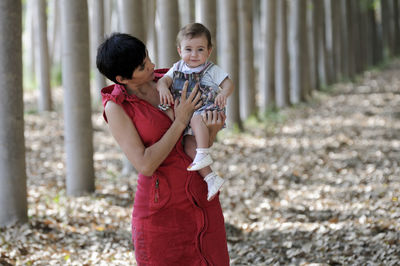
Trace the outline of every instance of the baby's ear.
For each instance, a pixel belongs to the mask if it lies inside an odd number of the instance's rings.
[[[179,55],[181,56],[181,49],[178,45],[177,50]]]

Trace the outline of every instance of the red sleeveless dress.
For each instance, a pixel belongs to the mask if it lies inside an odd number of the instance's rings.
[[[218,196],[208,203],[207,198],[207,186],[200,175],[196,172],[186,171],[187,166],[193,161],[183,151],[182,136],[169,155],[152,176],[145,176],[139,173],[132,217],[132,238],[135,250],[135,255],[138,265],[185,265],[189,266],[202,265],[213,265],[222,266],[229,265],[229,261],[223,215]],[[150,146],[159,140],[173,123],[165,113],[133,95],[129,95],[123,86],[115,84],[102,89],[103,106],[110,100],[122,106],[136,128],[145,146]]]

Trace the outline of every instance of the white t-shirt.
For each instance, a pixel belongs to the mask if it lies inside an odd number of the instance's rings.
[[[218,66],[214,64],[214,65],[207,70],[203,75],[201,80],[204,85],[210,86],[219,87],[222,82],[229,76],[228,73],[227,73]],[[173,78],[173,72],[175,71],[179,71],[188,74],[201,72],[204,68],[206,66],[207,62],[206,63],[195,68],[191,68],[186,65],[182,60],[180,60],[173,65],[165,75],[169,76],[172,80]]]

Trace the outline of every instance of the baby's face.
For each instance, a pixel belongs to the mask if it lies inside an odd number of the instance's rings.
[[[185,37],[181,42],[178,48],[178,52],[185,63],[191,68],[197,67],[206,62],[212,50],[208,48],[208,42],[206,36],[197,36],[190,39]]]

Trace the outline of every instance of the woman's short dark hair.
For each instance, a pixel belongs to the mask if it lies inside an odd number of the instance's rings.
[[[106,39],[97,49],[96,64],[99,71],[110,80],[117,83],[116,78],[118,75],[124,78],[131,79],[133,73],[136,68],[143,63],[146,57],[146,47],[142,41],[128,34],[120,33],[114,33]]]
[[[181,29],[178,34],[176,40],[177,47],[180,47],[180,43],[181,43],[183,39],[187,38],[191,39],[195,37],[204,36],[206,37],[208,44],[208,49],[212,48],[211,34],[207,27],[200,23],[192,23],[188,24],[182,28]]]

